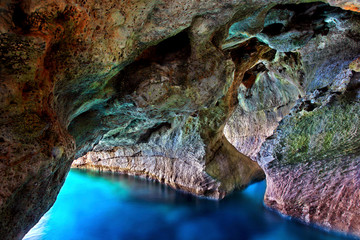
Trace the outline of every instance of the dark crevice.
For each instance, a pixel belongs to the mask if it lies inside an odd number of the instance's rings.
[[[219,49],[221,49],[221,46],[224,40],[225,38],[226,40],[228,29],[224,27],[214,33],[211,39],[211,43],[216,47]]]
[[[22,93],[23,92],[24,93],[28,93],[34,91],[35,90],[33,86],[31,86],[31,83],[27,82],[26,82],[23,87]]]
[[[329,89],[329,87],[328,86],[321,88],[317,89],[319,93],[318,97],[325,96],[327,92]]]
[[[278,35],[282,33],[284,29],[284,25],[280,23],[275,23],[270,25],[269,25],[265,27],[264,28],[261,33],[265,34],[269,36],[274,36]]]
[[[21,4],[17,4],[13,6],[13,10],[12,21],[14,22],[15,26],[21,28],[24,33],[28,33],[30,31],[30,27],[31,27],[27,20],[28,20],[28,15],[26,14],[21,6]]]
[[[256,38],[252,38],[242,44],[236,48],[231,50],[230,53],[231,57],[233,61],[236,65],[240,65],[240,63],[245,62],[250,58],[250,54],[256,52],[257,52],[256,46],[263,43],[260,43]]]
[[[242,83],[243,83],[246,88],[249,89],[252,87],[255,82],[257,75],[263,72],[268,71],[263,63],[260,63],[258,64],[252,68],[245,72]]]
[[[256,75],[254,74],[249,70],[250,71],[245,72],[242,83],[244,84],[244,85],[247,89],[251,88],[253,84],[254,84],[256,79]]]
[[[263,54],[262,59],[266,60],[270,62],[274,60],[276,56],[276,52],[278,52],[274,49],[271,50],[267,52],[268,53]]]
[[[165,122],[163,123],[158,124],[151,128],[147,129],[147,131],[142,135],[140,137],[137,143],[137,144],[142,143],[147,143],[152,134],[156,132],[162,128],[170,129],[171,127],[171,123]]]
[[[295,65],[297,66],[301,64],[301,62],[299,58],[300,58],[300,54],[296,52],[284,52],[284,62],[289,62],[294,61]]]
[[[262,33],[270,37],[274,37],[283,33],[296,30],[301,32],[308,30],[310,35],[312,33],[315,35],[319,34],[324,35],[328,34],[330,25],[332,25],[325,21],[328,16],[334,15],[338,18],[347,18],[347,13],[340,9],[332,7],[327,4],[319,2],[313,3],[291,4],[282,5],[278,5],[271,9],[274,10],[282,10],[285,12],[283,13],[290,12],[294,14],[287,20],[277,20],[276,18],[272,19],[274,22],[267,26],[265,26],[261,33]]]
[[[267,70],[264,64],[260,63],[250,69],[246,69],[251,66],[246,63],[258,53],[259,49],[266,46],[266,45],[255,38],[253,38],[243,43],[238,47],[229,51],[232,59],[235,64],[235,73],[234,80],[244,84],[247,89],[246,97],[251,97],[251,88],[255,82],[257,74],[258,74]],[[271,59],[275,56],[276,51],[271,51],[269,48],[269,54],[267,57]],[[263,56],[258,55],[259,59],[263,59]],[[234,100],[237,101],[237,97],[234,97]],[[234,102],[235,106],[238,102]]]
[[[135,60],[135,61],[123,69],[118,75],[113,78],[114,86],[120,98],[126,95],[130,94],[136,90],[141,82],[143,81],[143,77],[139,76],[139,74],[154,73],[154,68],[158,65],[165,65],[171,63],[175,61],[182,62],[183,68],[186,68],[186,64],[191,52],[190,41],[187,31],[184,31],[163,41],[156,45],[148,48],[141,53]],[[186,81],[186,76],[178,79],[180,85]],[[184,73],[187,71],[183,71]]]
[[[301,108],[306,111],[308,112],[312,111],[317,108],[317,105],[316,105],[312,103],[310,102],[312,101],[304,101],[302,104]]]
[[[354,72],[353,70],[353,76],[351,78],[349,83],[347,87],[347,91],[351,91],[360,89],[360,73],[358,72]]]

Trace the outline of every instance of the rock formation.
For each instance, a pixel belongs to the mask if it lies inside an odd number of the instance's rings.
[[[352,46],[359,44],[355,42],[347,44],[348,52],[343,55],[329,56],[325,59],[317,59],[317,62],[338,60],[339,68],[321,69],[324,65],[320,64],[311,80],[320,82],[308,82],[308,94],[303,98],[299,100],[289,115],[283,119],[274,135],[263,144],[258,158],[266,174],[267,186],[265,197],[265,203],[269,206],[276,209],[285,214],[299,218],[310,223],[316,223],[328,228],[360,235],[359,207],[360,201],[359,183],[360,177],[359,153],[360,147],[360,137],[358,129],[360,118],[359,90],[360,76],[358,72],[349,70],[349,60],[360,53],[354,49],[350,53]],[[341,46],[337,41],[325,41],[333,50]],[[345,37],[331,35],[336,33],[327,35],[332,39],[343,41]],[[325,84],[323,74],[330,76]],[[312,88],[312,86],[319,87],[319,83],[321,88]],[[310,65],[315,63],[309,60]],[[345,48],[340,52],[346,52]],[[348,63],[341,66],[343,62]],[[311,44],[307,46],[311,48]]]
[[[284,118],[275,132],[262,146],[258,159],[266,173],[267,187],[265,198],[265,203],[270,207],[278,210],[284,214],[299,218],[310,223],[315,223],[328,228],[360,235],[360,199],[359,184],[360,168],[359,164],[360,136],[358,129],[360,119],[359,76],[356,60],[360,53],[359,46],[359,15],[349,16],[345,13],[333,13],[326,21],[334,26],[327,30],[326,34],[320,34],[313,38],[304,46],[297,51],[301,58],[301,64],[303,75],[301,86],[305,95],[299,99],[289,115]]]
[[[329,5],[341,7],[345,10],[320,3],[299,4],[299,0],[279,1],[191,1],[185,0],[167,1],[55,1],[5,0],[0,3],[0,74],[0,152],[0,235],[5,239],[20,239],[53,204],[74,158],[77,166],[125,172],[144,175],[197,194],[219,198],[236,188],[241,188],[263,176],[263,172],[257,163],[248,157],[258,161],[266,173],[268,185],[265,201],[268,205],[290,215],[338,229],[359,234],[359,223],[349,214],[358,211],[358,195],[346,195],[346,191],[358,188],[358,183],[351,178],[358,174],[359,140],[356,125],[359,119],[357,62],[350,63],[359,57],[359,15],[346,10],[359,11],[359,1],[328,1]],[[322,208],[322,197],[317,206],[289,177],[297,177],[297,169],[304,171],[298,177],[302,181],[312,181],[307,187],[324,198],[338,192],[348,204],[341,203],[338,196]],[[325,216],[324,212],[340,205],[344,208],[345,215]],[[347,184],[342,189],[330,188],[324,193],[318,184],[333,186],[342,181]],[[266,141],[257,157],[261,145],[295,104],[290,114],[281,122],[275,134]],[[282,184],[288,184],[294,192],[280,192]],[[294,202],[294,198],[303,200],[301,207]],[[334,129],[326,134],[324,127]],[[321,170],[323,175],[314,173]],[[322,176],[319,181],[312,180]]]
[[[257,66],[262,66],[262,72],[257,73],[255,81],[249,89],[243,83],[239,88],[238,96],[239,104],[233,114],[227,122],[224,131],[225,136],[239,151],[255,160],[262,144],[267,137],[271,136],[283,117],[289,114],[290,110],[294,105],[296,101],[303,93],[297,81],[301,78],[302,70],[296,63],[300,60],[298,54],[274,52],[271,61],[264,61]],[[250,74],[247,71],[245,75]]]
[[[312,18],[310,26],[303,20],[299,29],[299,7],[295,9],[288,5],[271,8],[265,17],[265,27],[276,24],[277,33],[270,36],[252,31],[243,24],[252,20],[246,19],[231,26],[227,45],[231,46],[236,42],[241,42],[250,37],[257,37],[279,52],[272,62],[265,62],[266,73],[258,74],[255,83],[250,89],[239,88],[239,105],[225,127],[225,135],[238,150],[260,163],[266,174],[267,187],[264,204],[287,215],[328,228],[353,234],[360,235],[359,183],[359,150],[360,146],[358,129],[360,116],[359,89],[359,16],[339,11],[323,11],[323,14],[312,14],[311,11],[318,11],[322,8],[319,4],[317,9],[309,9],[301,12],[308,14],[308,20]],[[290,92],[289,87],[285,88],[284,82],[291,83],[294,90]],[[324,17],[323,22],[312,17]],[[259,87],[267,86],[267,92]],[[327,26],[316,24],[327,22]],[[273,135],[272,135],[279,122],[279,126]]]

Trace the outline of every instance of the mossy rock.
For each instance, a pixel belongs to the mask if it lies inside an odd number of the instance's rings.
[[[302,163],[327,158],[337,160],[344,155],[360,153],[360,134],[358,130],[360,123],[360,105],[358,101],[350,102],[340,100],[339,102],[321,107],[309,112],[303,110],[294,116],[285,118],[279,127],[278,132],[278,139],[280,143],[275,149],[275,154],[280,163],[285,164],[291,164]]]

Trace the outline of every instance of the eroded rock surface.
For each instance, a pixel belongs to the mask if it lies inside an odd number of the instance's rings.
[[[247,157],[238,153],[230,143],[224,138],[224,142],[219,151],[223,153],[207,164],[197,159],[187,158],[170,158],[163,154],[164,150],[157,152],[158,149],[140,145],[131,148],[127,147],[115,148],[109,151],[91,152],[80,158],[74,161],[73,166],[82,168],[116,172],[142,176],[157,180],[178,189],[184,190],[198,195],[216,198],[222,198],[235,187],[244,187],[245,184],[254,180],[263,178],[263,172]]]
[[[226,32],[227,24],[233,20],[235,13],[250,12],[257,7],[257,3],[249,4],[243,10],[241,2],[225,1],[221,2],[153,1],[136,1],[1,1],[1,117],[1,178],[0,235],[8,239],[21,238],[53,203],[74,157],[79,157],[91,150],[108,150],[117,146],[132,146],[147,141],[151,135],[163,126],[171,129],[170,133],[180,134],[177,142],[173,144],[164,138],[172,147],[168,150],[163,144],[162,153],[166,159],[184,155],[188,158],[213,163],[210,171],[213,175],[221,177],[224,173],[217,171],[217,163],[241,154],[223,146],[222,127],[235,105],[231,94],[241,82],[232,80],[234,65],[230,57],[222,51],[219,45]],[[257,169],[257,173],[237,183],[224,184],[224,190],[228,191],[235,186],[244,186],[261,172],[260,167],[253,163],[243,168]],[[191,121],[191,115],[199,124],[194,135],[185,123]],[[268,49],[264,47],[248,64],[252,64]],[[179,125],[171,125],[181,117]],[[165,46],[159,43],[167,39]],[[240,163],[242,158],[235,158]],[[187,153],[188,148],[194,149]]]
[[[359,73],[355,71],[357,59],[360,53],[358,40],[358,15],[347,20],[336,27],[330,28],[327,35],[320,35],[312,40],[300,50],[305,75],[303,85],[306,95],[299,100],[289,115],[282,120],[274,135],[269,138],[262,146],[258,159],[266,173],[267,187],[265,198],[265,203],[269,206],[278,210],[282,213],[288,215],[329,228],[353,234],[360,236],[359,207],[359,178],[360,174],[359,161],[360,137],[358,129],[360,117]],[[351,29],[340,27],[345,25]]]
[[[285,214],[299,218],[307,222],[319,224],[329,228],[360,235],[359,208],[359,178],[360,174],[359,157],[360,148],[358,129],[360,118],[359,99],[344,100],[344,96],[338,97],[332,96],[330,104],[309,112],[303,109],[290,117],[286,117],[280,125],[272,140],[268,140],[263,146],[261,155],[267,177],[267,188],[264,202],[269,206],[278,210]],[[290,133],[289,128],[295,125],[298,127]]]
[[[230,28],[229,36],[223,46],[231,48],[240,42],[246,41],[250,38],[257,38],[277,50],[274,58],[263,61],[262,69],[259,74],[258,68],[248,70],[247,78],[253,81],[244,81],[239,90],[239,105],[227,123],[224,132],[229,141],[241,152],[259,162],[265,171],[267,182],[265,201],[266,205],[283,213],[302,220],[308,223],[317,224],[327,228],[358,235],[360,227],[359,220],[359,138],[358,129],[360,112],[359,105],[359,69],[358,16],[332,9],[323,4],[308,5],[304,4],[300,7],[283,5],[264,11],[259,11],[251,17],[235,23]]]
[[[98,123],[103,123],[107,127],[114,127],[92,148],[97,152],[89,153],[87,160],[75,161],[73,167],[90,168],[99,167],[100,169],[113,170],[130,173],[134,167],[124,168],[122,164],[109,165],[106,159],[95,164],[91,160],[102,151],[106,150],[109,155],[113,150],[108,150],[117,145],[128,146],[128,151],[137,148],[140,156],[158,161],[171,161],[157,164],[157,166],[172,164],[173,159],[181,162],[194,163],[194,171],[184,170],[180,171],[190,178],[192,174],[205,179],[194,188],[196,183],[186,186],[183,181],[171,183],[171,176],[175,174],[171,169],[155,168],[149,166],[143,170],[143,175],[164,176],[167,183],[192,192],[211,197],[220,198],[237,187],[242,188],[252,181],[263,178],[262,171],[258,165],[247,157],[238,152],[223,136],[223,127],[236,105],[236,90],[242,80],[241,76],[234,79],[234,67],[240,69],[246,69],[254,65],[270,49],[257,41],[250,41],[239,47],[238,51],[231,54],[222,54],[219,62],[212,62],[217,65],[215,73],[218,77],[211,75],[202,81],[189,81],[195,74],[204,71],[202,68],[194,70],[200,64],[198,59],[191,59],[182,48],[176,49],[177,56],[185,56],[186,66],[181,58],[162,63],[157,59],[149,59],[145,65],[142,55],[140,60],[142,65],[136,61],[134,67],[130,65],[124,71],[124,75],[128,80],[121,83],[135,83],[137,78],[142,80],[141,85],[129,90],[132,94],[128,96],[128,102],[123,103],[124,108],[119,107],[120,103],[106,108],[114,108],[115,114],[110,109],[108,117],[107,111],[98,111],[97,127],[104,127]],[[243,64],[237,60],[244,55],[251,55],[248,61]],[[78,136],[84,142],[86,132],[80,129]],[[219,81],[222,77],[224,83],[219,94]],[[211,191],[206,187],[205,180],[214,187]],[[149,52],[160,50],[152,48],[144,52],[146,57]],[[72,123],[83,126],[83,121],[79,120]],[[70,125],[70,131],[82,128]],[[168,66],[172,67],[171,73],[165,74]],[[202,74],[211,74],[211,69],[207,69]],[[217,58],[213,56],[212,61],[205,60],[208,65]],[[136,169],[132,174],[142,174]],[[214,185],[211,177],[219,182]],[[216,102],[207,102],[215,97]],[[129,86],[118,87],[127,90]],[[155,47],[161,49],[163,43]],[[86,143],[92,142],[87,139]],[[178,48],[180,43],[176,42]]]
[[[351,27],[346,27],[348,19],[352,17],[345,12],[332,8],[325,4],[315,3],[316,4],[286,5],[278,5],[270,9],[262,9],[250,17],[234,23],[230,28],[228,37],[222,47],[231,48],[244,41],[256,38],[278,51],[275,55],[265,60],[255,68],[248,70],[245,74],[243,83],[240,88],[238,97],[239,105],[225,127],[225,135],[234,146],[241,152],[255,160],[261,145],[273,132],[282,118],[287,115],[297,99],[305,95],[307,88],[314,90],[326,86],[331,79],[336,77],[332,74],[336,74],[355,56],[349,52],[356,50],[355,38],[338,37],[348,29],[348,34],[353,34]],[[333,48],[325,45],[328,33],[334,29],[338,32],[332,36],[339,46],[336,51],[342,51],[344,58],[335,59],[331,52]],[[317,80],[312,82],[316,75]],[[315,86],[306,86],[311,83]],[[314,37],[318,40],[313,42]],[[347,49],[347,45],[352,46]],[[319,54],[314,55],[314,51]]]
[[[0,179],[0,236],[6,239],[20,239],[53,203],[74,158],[86,156],[76,162],[85,167],[103,168],[147,175],[195,193],[219,198],[236,187],[240,188],[261,177],[262,171],[256,163],[240,153],[228,142],[223,133],[225,124],[234,112],[241,97],[254,96],[241,102],[239,112],[246,112],[246,121],[253,121],[253,116],[269,108],[274,108],[266,117],[261,117],[260,122],[269,122],[274,128],[283,112],[278,104],[288,105],[299,96],[331,85],[335,89],[347,89],[353,72],[342,70],[358,56],[357,16],[320,3],[288,6],[279,4],[295,4],[302,1],[187,1],[183,0],[169,1],[15,1],[8,0],[0,2],[0,70],[1,74],[0,91]],[[292,63],[298,56],[281,52],[298,51],[304,47],[301,54],[306,79],[295,77]],[[329,1],[332,5],[358,11],[356,1]],[[290,58],[284,65],[271,59],[272,48],[278,50],[277,59]],[[273,97],[261,92],[262,83],[277,92]],[[260,129],[258,133],[259,144],[270,132]],[[338,48],[326,46],[330,39],[326,36],[331,36]],[[263,97],[270,103],[258,104],[256,100]],[[319,48],[322,58],[318,60],[314,54]],[[248,153],[252,158],[258,146]],[[262,63],[267,71],[262,73]],[[103,160],[95,162],[99,155]],[[333,30],[338,32],[326,35]],[[243,32],[242,24],[247,26]]]
[[[303,73],[302,69],[297,64],[300,60],[298,55],[293,53],[276,53],[274,50],[270,59],[264,60],[258,64],[255,69],[251,69],[245,73],[245,80],[238,90],[238,98],[239,104],[233,114],[227,122],[224,131],[226,137],[240,152],[256,161],[258,153],[262,144],[267,137],[271,136],[284,116],[288,115],[295,102],[303,93],[300,86],[301,77]],[[253,81],[250,85],[251,77]]]

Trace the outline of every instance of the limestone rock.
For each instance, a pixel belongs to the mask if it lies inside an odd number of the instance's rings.
[[[223,197],[225,193],[223,192],[219,192],[219,182],[216,181],[204,172],[204,165],[195,161],[171,158],[159,155],[142,154],[142,149],[136,148],[125,148],[115,148],[109,151],[93,152],[89,152],[84,156],[78,159],[73,162],[73,167],[98,170],[103,171],[113,171],[119,173],[123,173],[142,176],[160,181],[173,187],[191,192],[195,194],[217,198]]]
[[[293,21],[291,12],[295,4],[302,2],[297,0],[279,1],[197,1],[181,0],[79,1],[75,0],[21,1],[5,0],[0,3],[0,112],[0,176],[2,180],[0,187],[0,235],[5,239],[20,239],[53,203],[74,158],[83,157],[89,150],[104,157],[106,167],[108,155],[117,149],[142,149],[137,163],[128,168],[136,170],[138,166],[153,166],[148,161],[155,161],[166,169],[162,174],[171,179],[176,175],[170,171],[179,171],[186,175],[172,182],[188,188],[194,187],[200,193],[209,189],[219,197],[237,187],[243,187],[263,173],[257,164],[241,154],[224,138],[223,128],[238,104],[238,90],[241,84],[253,86],[254,74],[248,78],[245,74],[267,58],[271,49],[265,42],[282,52],[298,49],[313,44],[302,52],[305,72],[308,78],[298,82],[303,92],[312,92],[320,87],[330,86],[337,91],[357,86],[344,67],[358,57],[357,15],[331,8],[331,12],[321,12],[319,22],[306,21],[302,32],[301,21]],[[249,34],[246,38],[226,46],[228,31],[233,24],[251,18],[245,30]],[[345,53],[337,61],[334,56],[339,55],[326,38],[326,28],[338,30],[333,46],[346,42],[350,47],[339,49]],[[310,4],[295,15],[316,16],[315,11],[323,9],[317,2],[315,8]],[[316,46],[324,47],[322,65],[315,65],[316,72],[310,67],[319,62],[313,55]],[[356,2],[330,1],[334,5],[355,10]],[[282,18],[277,17],[277,9],[288,9]],[[190,172],[196,172],[195,180],[186,178]],[[325,73],[328,69],[335,69],[328,77]],[[269,15],[268,10],[281,3]],[[184,167],[186,162],[191,162],[188,170]],[[152,171],[148,169],[141,172],[148,175]],[[279,24],[288,24],[283,30]],[[130,159],[125,153],[121,158]],[[264,43],[256,40],[256,34]],[[154,169],[154,174],[161,173]]]
[[[358,129],[360,122],[360,95],[359,74],[348,69],[350,62],[358,57],[360,53],[358,44],[355,36],[360,36],[357,28],[344,29],[333,27],[326,36],[319,36],[313,39],[303,48],[298,51],[301,55],[305,74],[304,78],[305,96],[299,100],[288,116],[283,119],[274,134],[262,145],[258,159],[266,173],[267,187],[265,198],[265,204],[283,213],[300,219],[306,222],[360,236],[359,207],[359,178],[360,170],[359,165],[360,137]],[[357,22],[352,19],[346,23],[357,26]],[[315,47],[319,45],[324,46],[314,54]]]
[[[212,146],[221,148],[222,127],[234,107],[234,103],[219,105],[217,119],[209,113],[218,100],[227,101],[231,98],[228,89],[236,89],[238,82],[234,83],[232,78],[234,66],[229,56],[223,53],[216,42],[221,40],[227,24],[240,9],[241,1],[204,2],[188,1],[72,1],[8,1],[1,2],[0,8],[1,88],[1,106],[0,145],[1,153],[0,174],[2,181],[0,189],[0,235],[8,239],[20,239],[53,203],[74,157],[79,157],[91,150],[108,150],[117,146],[129,146],[147,141],[149,137],[161,127],[169,125],[179,117],[184,119],[180,127],[187,131],[185,122],[192,115],[202,119],[200,123],[204,130],[197,131],[192,142],[195,156],[206,162],[216,155]],[[175,144],[172,148],[181,153],[181,148]],[[247,5],[251,10],[257,7],[256,3]],[[220,35],[219,39],[212,41],[213,35]],[[261,170],[257,165],[253,164],[256,169]]]
[[[257,66],[262,66],[261,72],[251,69],[245,73],[246,76],[256,78],[251,88],[248,84],[249,80],[244,79],[243,83],[240,87],[238,93],[238,98],[239,104],[233,114],[227,122],[224,131],[226,138],[242,153],[256,161],[258,153],[262,144],[267,137],[271,136],[284,116],[288,115],[295,102],[303,93],[301,90],[301,77],[303,73],[302,67],[295,64],[300,61],[298,54],[277,52],[273,54],[271,59],[264,60]]]
[[[285,214],[299,218],[309,223],[316,223],[328,228],[360,235],[359,208],[359,179],[360,173],[359,162],[360,138],[357,130],[360,119],[359,99],[349,101],[348,97],[337,97],[331,96],[332,100],[326,105],[311,111],[302,110],[284,120],[280,125],[275,135],[263,145],[261,152],[261,160],[267,176],[267,188],[264,202],[269,206],[276,209]],[[288,128],[292,129],[290,133]]]

